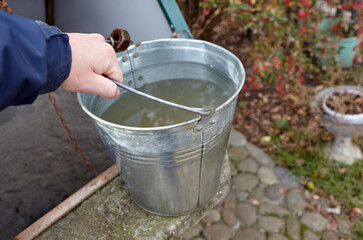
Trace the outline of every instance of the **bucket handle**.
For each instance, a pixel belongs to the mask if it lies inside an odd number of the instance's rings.
[[[117,86],[122,88],[133,93],[151,100],[154,101],[173,107],[195,113],[205,117],[210,115],[214,113],[214,109],[215,110],[213,106],[209,106],[205,108],[200,108],[190,107],[182,105],[172,102],[152,96],[120,83],[114,80],[109,78],[112,82],[114,82]]]

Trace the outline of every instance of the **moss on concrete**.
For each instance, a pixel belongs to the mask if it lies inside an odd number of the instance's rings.
[[[95,239],[100,240],[107,239],[174,239],[178,238],[199,221],[205,214],[207,210],[212,208],[226,196],[229,190],[230,182],[230,171],[228,159],[226,156],[220,186],[216,194],[205,206],[194,212],[183,216],[173,217],[166,217],[154,215],[147,212],[138,207],[131,198],[127,189],[120,176],[118,176],[69,213],[64,217],[50,227],[36,238],[37,240],[50,239],[85,239],[90,240]]]

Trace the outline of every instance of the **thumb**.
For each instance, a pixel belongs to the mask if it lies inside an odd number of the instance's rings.
[[[122,71],[117,61],[116,57],[115,56],[109,65],[107,69],[103,74],[104,75],[112,79],[113,80],[117,81],[121,83],[122,83],[123,79],[123,76]]]
[[[92,86],[87,92],[91,93],[96,94],[104,98],[109,99],[115,98],[119,96],[120,92],[116,84],[114,83],[109,79],[101,75],[94,74],[94,79],[90,80],[89,85]]]

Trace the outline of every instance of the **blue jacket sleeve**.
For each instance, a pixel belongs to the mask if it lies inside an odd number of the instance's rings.
[[[6,13],[0,10],[0,111],[8,106],[13,105],[32,104],[39,94],[53,91],[58,88],[63,81],[68,77],[71,66],[71,52],[68,35],[61,32],[58,28],[50,26],[42,22],[32,20],[18,16]]]

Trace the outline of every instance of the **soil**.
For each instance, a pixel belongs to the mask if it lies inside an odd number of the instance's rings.
[[[363,112],[363,94],[350,93],[346,92],[337,92],[327,98],[326,103],[328,107],[329,108],[334,111],[343,114],[349,114],[353,115],[358,114],[362,114]]]

